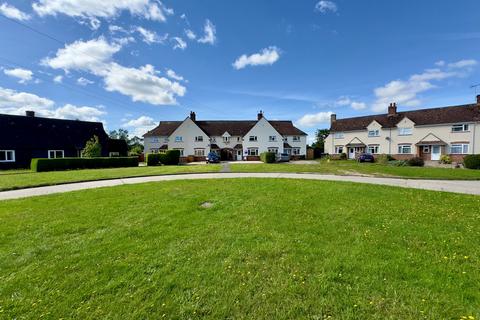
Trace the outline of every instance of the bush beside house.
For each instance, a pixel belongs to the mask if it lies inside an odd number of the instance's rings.
[[[480,169],[480,155],[478,154],[476,155],[469,155],[465,156],[463,161],[465,168],[472,169]]]
[[[149,154],[147,154],[146,159],[147,166],[166,165],[178,165],[180,161],[180,151],[178,150],[169,150],[165,153]]]
[[[98,157],[96,158],[57,158],[53,159],[41,158],[35,158],[31,160],[31,170],[35,172],[55,171],[59,171],[75,169],[91,169],[104,168],[127,167],[138,167],[138,157]]]
[[[276,154],[272,152],[264,152],[260,154],[260,160],[265,163],[274,163],[276,159]]]

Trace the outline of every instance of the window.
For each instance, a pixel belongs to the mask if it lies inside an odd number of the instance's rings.
[[[337,132],[334,134],[334,138],[337,139],[343,139],[344,137],[344,133],[342,132]]]
[[[469,144],[452,144],[450,148],[450,153],[453,154],[468,154]]]
[[[226,136],[223,137],[223,142],[225,143],[229,143],[230,139],[230,137]]]
[[[158,137],[152,137],[150,141],[152,142],[150,143],[158,143],[159,141]]]
[[[398,128],[398,134],[399,136],[403,136],[412,135],[412,128]]]
[[[183,137],[181,136],[176,136],[175,138],[175,142],[183,142]]]
[[[257,136],[250,136],[249,139],[249,141],[256,142],[257,140]]]
[[[273,153],[278,154],[278,148],[276,147],[269,147],[268,150],[268,152],[272,152]]]
[[[64,158],[64,151],[62,150],[48,150],[48,158],[52,159],[55,158]]]
[[[367,152],[371,154],[378,154],[379,152],[379,145],[369,145],[367,149]]]
[[[423,146],[422,148],[422,152],[425,153],[430,153],[430,147],[428,146]]]
[[[0,150],[0,162],[15,162],[15,151],[13,150]]]
[[[241,137],[237,137],[237,142],[241,142],[242,140],[242,138]]]
[[[300,148],[292,148],[292,154],[295,155],[300,155]]]
[[[168,137],[164,137],[164,142],[167,143],[168,143],[169,140]]]
[[[251,156],[258,156],[258,148],[248,148],[248,155]]]
[[[213,138],[210,138],[210,142],[216,142],[216,138],[215,137],[211,137]]]
[[[457,125],[452,125],[452,132],[465,132],[469,130],[469,125],[467,124],[455,124]]]
[[[292,150],[290,149],[292,148],[285,148],[284,151],[286,153],[289,155],[291,155]]]
[[[344,147],[342,146],[335,146],[335,154],[340,154],[344,152]]]
[[[109,157],[119,157],[120,156],[119,152],[109,152]]]
[[[293,142],[300,142],[300,136],[293,136]]]
[[[368,133],[368,137],[378,137],[379,135],[379,131],[378,129],[376,130],[369,130]]]
[[[411,154],[411,145],[398,145],[398,153],[401,154]]]
[[[195,142],[203,142],[203,136],[196,136],[195,138]]]
[[[194,149],[194,155],[198,157],[205,156],[205,149]]]
[[[183,157],[184,155],[184,149],[182,148],[174,148],[174,150],[179,150],[180,152],[180,156]]]
[[[276,136],[269,136],[269,142],[275,142],[276,140]]]

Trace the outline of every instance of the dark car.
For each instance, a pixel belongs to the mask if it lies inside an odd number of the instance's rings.
[[[368,153],[362,153],[358,156],[357,161],[360,162],[374,162],[375,160],[373,155]]]
[[[209,163],[218,163],[220,162],[220,158],[217,153],[213,152],[211,152],[207,155],[206,160],[206,162]]]

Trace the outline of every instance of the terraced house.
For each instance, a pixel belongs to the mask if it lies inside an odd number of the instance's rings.
[[[161,121],[158,126],[144,135],[145,153],[155,153],[173,149],[180,150],[182,157],[188,161],[203,161],[210,151],[218,153],[223,160],[258,160],[261,152],[288,153],[295,159],[305,158],[306,152],[306,140],[307,134],[295,127],[291,121],[272,121],[265,118],[261,110],[257,116],[257,120],[217,120],[197,121],[195,112],[191,112],[189,117],[182,121]]]
[[[331,114],[331,134],[326,138],[325,148],[329,154],[337,154],[346,153],[349,159],[354,159],[359,153],[366,152],[374,154],[389,154],[398,159],[406,159],[416,156],[421,157],[425,160],[439,161],[442,155],[447,154],[455,161],[461,161],[466,154],[480,154],[480,94],[475,104],[469,104],[419,110],[398,112],[396,102],[389,105],[387,114],[373,115],[353,118],[337,119],[335,114]]]

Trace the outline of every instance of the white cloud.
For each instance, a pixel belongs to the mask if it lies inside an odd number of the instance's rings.
[[[9,76],[14,77],[19,79],[19,83],[25,83],[31,80],[32,80],[33,74],[34,73],[30,70],[21,68],[16,68],[12,69],[5,69],[3,73]]]
[[[56,83],[62,83],[63,81],[63,77],[62,75],[58,75],[54,77],[53,81]]]
[[[178,83],[156,75],[157,72],[152,65],[146,65],[138,69],[125,67],[113,62],[104,76],[105,88],[109,91],[116,91],[131,97],[133,101],[139,101],[149,103],[155,105],[167,105],[176,104],[175,96],[184,96],[187,89]]]
[[[21,21],[25,21],[30,19],[31,17],[30,15],[25,13],[21,11],[15,7],[6,3],[2,3],[0,6],[0,13],[4,15],[9,18]]]
[[[55,57],[51,58],[46,58],[42,60],[42,64],[55,69],[62,69],[67,72],[70,70],[74,70],[98,72],[105,68],[105,64],[111,61],[114,54],[121,49],[121,44],[112,44],[107,42],[103,37],[98,37],[100,38],[84,41],[78,40],[70,44],[65,45],[65,47],[58,50]]]
[[[204,36],[198,39],[198,42],[203,43],[211,44],[213,45],[216,41],[216,28],[211,21],[207,19],[204,26]]]
[[[361,102],[355,102],[355,101],[351,103],[351,108],[355,110],[362,110],[367,108],[367,105],[365,103]]]
[[[446,65],[444,64],[446,64],[444,60],[440,60],[436,62],[435,61],[435,65],[439,67],[442,67]]]
[[[262,49],[260,53],[256,53],[249,56],[245,54],[241,56],[233,63],[233,67],[238,70],[246,67],[247,66],[267,65],[271,65],[277,61],[280,57],[280,50],[273,46],[266,48]]]
[[[338,106],[350,106],[352,109],[357,110],[362,110],[367,108],[367,107],[366,103],[352,100],[351,98],[346,96],[342,96],[335,101],[335,105]]]
[[[59,14],[63,14],[74,18],[78,18],[82,21],[88,20],[92,28],[98,28],[100,23],[99,18],[108,19],[115,18],[123,11],[128,11],[131,15],[143,17],[148,20],[166,22],[166,16],[173,14],[173,9],[165,7],[160,1],[150,0],[105,0],[99,1],[87,0],[38,0],[31,5],[36,13],[41,16],[55,16]]]
[[[84,86],[89,85],[94,83],[94,81],[92,81],[83,77],[81,77],[77,79],[77,83],[82,86]]]
[[[51,117],[55,118],[64,119],[76,119],[86,121],[90,121],[99,122],[103,121],[98,117],[100,117],[106,114],[102,107],[77,106],[71,104],[67,104],[62,107],[55,109],[52,113]]]
[[[328,123],[330,120],[330,116],[334,113],[330,111],[328,112],[321,112],[314,114],[306,114],[300,118],[297,122],[300,126],[308,127],[312,127],[322,123]]]
[[[352,100],[348,97],[340,97],[335,103],[336,105],[341,106],[346,106],[351,104],[352,102]]]
[[[380,112],[385,111],[389,103],[394,102],[412,107],[418,106],[421,102],[417,94],[419,94],[437,87],[433,82],[437,82],[445,79],[463,77],[471,71],[472,67],[477,64],[476,60],[461,60],[456,62],[447,64],[444,62],[436,63],[437,66],[446,66],[449,68],[443,70],[439,68],[423,70],[424,72],[410,76],[407,80],[395,80],[388,83],[385,86],[374,89],[376,100],[371,109],[376,112]]]
[[[185,80],[184,77],[181,76],[175,73],[176,72],[170,69],[167,69],[166,73],[168,77],[174,80],[180,81],[184,81]]]
[[[159,43],[163,43],[169,35],[167,34],[161,37],[155,32],[144,28],[139,26],[134,29],[142,36],[142,40],[146,43],[148,44]]]
[[[338,8],[336,4],[332,1],[324,0],[320,0],[315,6],[315,10],[320,12],[322,13],[326,13],[329,11],[333,12],[337,12]]]
[[[126,29],[120,26],[116,25],[109,25],[109,31],[113,34],[118,32],[129,33]]]
[[[196,39],[196,35],[193,31],[189,29],[185,29],[184,31],[186,36],[187,36],[187,38],[191,40],[195,40]]]
[[[151,129],[156,126],[156,123],[153,118],[146,116],[140,116],[139,118],[135,119],[133,119],[124,123],[123,122],[123,126],[131,128],[134,128],[133,135],[136,136],[141,136]]]
[[[187,44],[182,38],[178,37],[172,37],[172,41],[173,40],[175,44],[174,43],[173,49],[178,49],[185,50],[187,48]]]

